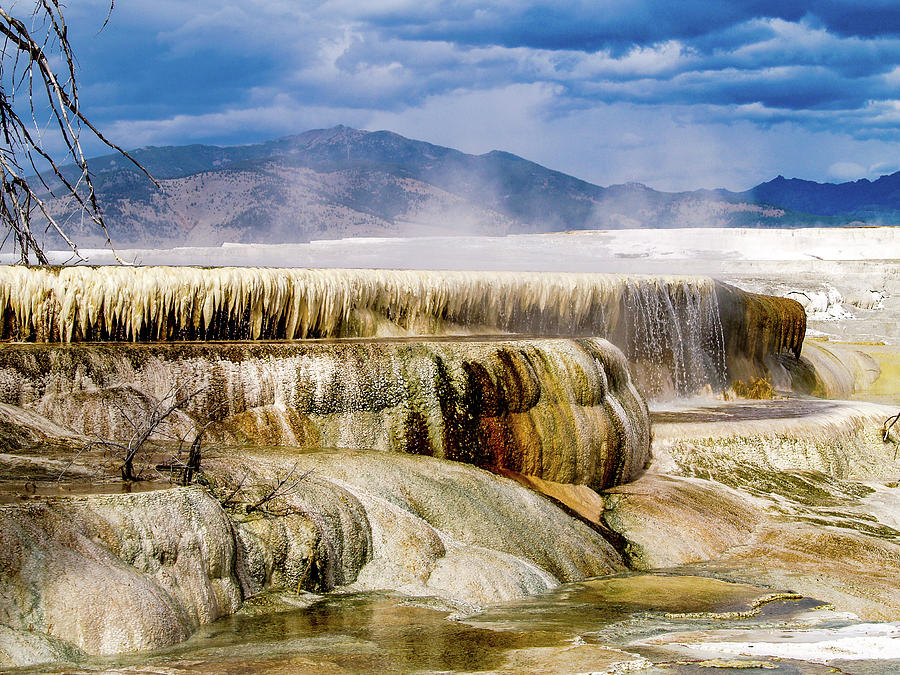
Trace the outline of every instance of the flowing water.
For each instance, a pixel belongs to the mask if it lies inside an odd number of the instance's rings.
[[[728,379],[728,357],[739,350],[758,360],[782,351],[798,353],[806,323],[799,303],[748,294],[705,277],[554,273],[388,271],[384,270],[318,270],[250,268],[172,268],[78,267],[54,269],[0,267],[0,329],[5,339],[48,341],[120,341],[286,339],[412,335],[523,334],[570,337],[605,337],[625,351],[646,394],[690,394],[706,387],[721,391]],[[723,313],[739,335],[723,330]]]
[[[690,673],[750,668],[777,673],[882,673],[899,661],[884,661],[886,650],[895,649],[900,625],[887,630],[871,626],[856,629],[857,648],[839,652],[834,641],[850,635],[851,620],[825,609],[816,601],[788,594],[780,596],[758,587],[674,574],[618,576],[564,585],[545,594],[496,606],[468,617],[444,608],[440,601],[376,592],[282,598],[275,596],[259,597],[240,613],[207,626],[181,645],[151,653],[94,659],[76,665],[49,667],[40,672],[240,673],[475,672],[601,672]],[[727,648],[742,636],[757,642],[760,655],[751,657],[729,654]],[[795,647],[794,659],[779,657],[777,645]],[[726,635],[730,640],[720,650],[715,647]]]

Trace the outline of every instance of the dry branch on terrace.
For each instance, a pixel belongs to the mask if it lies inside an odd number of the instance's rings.
[[[177,411],[183,409],[188,403],[206,388],[201,388],[188,393],[181,387],[174,386],[170,389],[153,408],[146,410],[140,415],[129,414],[125,408],[114,401],[113,403],[131,429],[131,434],[127,440],[97,439],[86,444],[85,450],[97,449],[102,451],[112,460],[120,464],[122,480],[129,482],[140,479],[139,472],[135,472],[135,459],[146,450],[151,435],[163,435],[159,427]],[[197,434],[191,446],[188,461],[184,468],[192,478],[194,472],[200,469],[201,440],[208,426],[207,424]],[[177,464],[177,454],[169,465],[169,470]],[[183,438],[171,439],[179,442],[179,450],[183,442]]]
[[[897,414],[886,419],[882,428],[882,440],[886,443],[890,440],[894,440],[896,444],[896,438],[892,438],[891,430],[897,425],[900,420],[900,411]],[[897,450],[895,447],[894,458],[896,461],[897,454]]]

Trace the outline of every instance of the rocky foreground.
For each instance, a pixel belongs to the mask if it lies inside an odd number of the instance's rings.
[[[7,296],[5,332],[55,325],[87,344],[6,344],[0,356],[0,667],[156,672],[421,670],[575,672],[594,670],[719,667],[736,659],[748,667],[782,668],[776,658],[795,659],[803,672],[822,672],[814,662],[894,657],[893,623],[860,629],[860,621],[900,622],[900,500],[896,434],[883,438],[882,425],[895,408],[844,398],[891,395],[891,355],[867,347],[803,340],[804,319],[797,302],[755,296],[722,286],[681,279],[631,288],[616,279],[601,313],[584,309],[584,326],[596,320],[622,348],[600,338],[418,337],[290,343],[179,342],[129,345],[88,341],[126,321],[164,331],[195,319],[192,308],[150,304],[128,317],[105,305],[86,303],[71,312],[49,292],[30,305]],[[415,321],[375,301],[341,310],[328,306],[311,313],[281,300],[264,305],[260,329],[282,330],[291,317],[332,317],[334,325],[443,331],[461,316],[487,316],[486,285],[448,275],[462,292],[421,301]],[[881,649],[812,656],[771,648],[750,658],[741,635],[769,645],[773,629],[858,631]],[[501,320],[553,327],[559,298],[524,292],[522,279],[509,278],[510,296],[528,301]],[[135,461],[144,481],[122,483],[123,454],[144,437]],[[246,312],[219,299],[208,325],[234,326],[221,312]],[[695,363],[691,398],[672,398]],[[145,434],[145,419],[171,403],[171,411]],[[668,302],[675,326],[650,320]],[[628,323],[627,313],[640,311],[643,323]],[[560,281],[556,293],[580,293]]]
[[[279,590],[294,593],[383,590],[441,599],[438,606],[467,617],[484,607],[549,591],[561,583],[632,570],[663,570],[750,583],[760,598],[773,590],[796,592],[867,620],[896,621],[900,615],[896,578],[900,568],[897,475],[893,446],[881,442],[879,426],[891,409],[873,404],[796,399],[654,405],[653,464],[639,479],[601,492],[506,471],[503,477],[453,461],[381,452],[211,446],[203,463],[204,485],[182,488],[151,481],[140,492],[122,493],[102,454],[82,453],[72,465],[62,427],[43,426],[43,435],[0,457],[5,476],[0,524],[3,618],[0,644],[6,667],[59,661],[88,663],[91,656],[152,649],[180,643],[217,618],[260,611],[252,600]],[[564,668],[598,656],[597,647],[570,656],[571,662],[508,651],[509,664]],[[246,511],[284,478],[297,485],[264,510]],[[604,655],[610,665],[634,659],[612,650]],[[26,429],[40,417],[6,419]],[[291,608],[279,599],[270,611]],[[53,481],[65,469],[66,480]]]

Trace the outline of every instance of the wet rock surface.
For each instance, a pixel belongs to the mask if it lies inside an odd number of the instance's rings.
[[[716,661],[714,651],[701,657],[665,640],[668,636],[710,641],[726,630],[733,639],[752,634],[764,645],[777,625],[778,633],[815,631],[818,625],[847,626],[847,618],[826,610],[809,611],[821,605],[814,600],[755,586],[684,575],[628,575],[564,585],[540,596],[502,603],[469,617],[454,616],[438,602],[375,592],[306,597],[289,603],[272,596],[266,599],[272,612],[242,612],[200,630],[191,640],[173,649],[103,660],[93,659],[65,667],[64,672],[260,672],[454,672],[551,673],[600,672],[695,673]],[[764,660],[777,673],[819,674],[829,672],[828,667],[807,661],[755,658],[724,652],[718,660],[735,668],[757,667]]]
[[[645,401],[637,391],[622,353],[605,340],[483,340],[432,342],[243,343],[159,345],[8,345],[0,350],[0,397],[20,418],[44,416],[46,428],[66,427],[68,436],[128,440],[135,427],[167,395],[176,390],[193,396],[159,426],[157,437],[187,438],[203,427],[210,438],[234,444],[357,448],[427,455],[493,468],[503,468],[560,482],[588,484],[599,489],[631,479],[649,458],[649,424]]]
[[[218,629],[204,629],[172,654],[119,657],[115,669],[152,663],[171,671],[217,672],[240,663],[250,672],[298,668],[327,671],[376,664],[398,671],[397,663],[442,664],[442,668],[470,670],[483,663],[500,672],[534,669],[556,672],[633,664],[672,662],[666,669],[690,673],[702,661],[753,661],[747,656],[705,651],[684,654],[664,643],[646,642],[663,627],[676,636],[709,623],[694,641],[717,640],[724,620],[740,635],[764,625],[813,625],[826,619],[851,627],[852,617],[822,614],[801,624],[764,614],[745,603],[776,591],[795,591],[870,620],[896,620],[900,613],[895,583],[900,560],[889,514],[896,513],[895,488],[868,485],[810,468],[779,469],[767,454],[749,454],[716,478],[693,475],[686,445],[657,451],[657,461],[680,468],[663,476],[654,469],[638,480],[592,498],[586,488],[518,477],[547,498],[514,482],[465,465],[426,457],[350,451],[301,452],[280,448],[211,452],[204,468],[214,494],[244,486],[222,516],[231,525],[232,561],[228,584],[248,607]],[[801,400],[793,417],[786,402],[736,403],[684,411],[696,431],[687,441],[723,437],[729,425],[751,424],[739,437],[764,424],[839,411],[842,406]],[[0,638],[9,665],[72,660],[99,671],[111,666],[87,656],[100,650],[20,622]],[[484,605],[487,609],[469,628],[452,635],[470,650],[467,665],[445,649],[420,652],[410,661],[392,661],[419,621],[447,623],[446,612],[467,615]],[[636,586],[604,581],[552,591],[559,583],[622,571],[622,561],[600,532],[618,531],[628,563],[635,568],[680,570],[698,581],[652,581]],[[332,589],[400,592],[422,608],[398,609],[394,599],[370,616],[398,622],[373,633],[359,622],[357,596],[335,597],[320,606],[308,591],[323,593]],[[246,506],[290,473],[306,477],[269,512],[246,513]],[[53,499],[46,504],[139,502],[153,495],[194,494],[198,487],[132,495]],[[144,557],[117,558],[122,547],[111,541],[99,561],[112,561],[116,574],[147,576],[147,571],[129,568]],[[195,631],[197,623],[188,618],[184,636],[142,630],[145,647],[173,642]],[[840,423],[824,430],[817,417],[818,441],[843,439]],[[15,507],[25,513],[49,507],[37,497]],[[715,577],[747,582],[735,595]],[[708,468],[719,455],[714,445],[701,449]],[[678,410],[656,413],[667,424],[677,424]],[[806,664],[785,672],[819,673],[814,663]],[[343,617],[337,624],[322,623],[320,611]],[[732,600],[708,601],[721,587]],[[734,452],[734,439],[721,446],[722,457]],[[260,602],[277,591],[289,601]],[[126,511],[133,522],[142,511],[131,505]],[[266,636],[259,644],[249,635],[258,629]],[[75,523],[72,506],[58,506]],[[140,550],[166,548],[148,541]],[[60,561],[68,570],[72,561],[61,553]],[[65,611],[86,611],[68,603]]]
[[[224,457],[209,461],[208,472],[223,483],[223,490],[242,477],[249,466],[252,483],[271,481],[291,470],[307,475],[284,500],[284,505],[301,513],[321,529],[320,563],[334,569],[323,569],[317,587],[327,589],[354,582],[357,588],[398,590],[411,595],[432,595],[468,606],[479,606],[552,588],[559,583],[623,570],[620,555],[600,534],[515,482],[465,465],[421,457],[395,456],[374,452],[327,451],[296,455],[276,450],[262,454],[243,454],[238,462]]]
[[[234,572],[235,561],[230,522],[216,502],[198,487],[141,493],[32,500],[26,503],[0,506],[0,575],[2,579],[2,613],[5,626],[23,636],[23,632],[43,640],[37,651],[67,643],[70,650],[94,654],[115,653],[166,646],[186,639],[197,628],[239,608],[242,594]],[[5,648],[13,664],[34,660],[35,646],[25,639],[22,653],[11,647]]]
[[[636,481],[603,493],[609,509],[603,515],[608,525],[626,538],[626,553],[632,565],[642,569],[665,567],[787,588],[829,601],[837,608],[873,621],[900,620],[900,595],[895,581],[900,575],[900,535],[894,515],[900,512],[900,494],[896,487],[900,469],[893,443],[881,441],[881,423],[893,409],[873,404],[803,399],[774,401],[684,404],[682,408],[655,411],[654,461],[648,473]]]
[[[397,456],[384,453],[337,451],[293,455],[274,449],[265,453],[230,454],[210,461],[206,473],[215,495],[241,484],[227,511],[202,487],[160,489],[140,493],[56,496],[34,495],[18,503],[1,505],[0,534],[0,610],[6,627],[0,637],[2,665],[11,666],[151,649],[184,641],[199,627],[236,611],[247,597],[272,589],[329,591],[336,588],[388,590],[440,598],[450,606],[469,612],[484,605],[544,591],[560,583],[624,570],[619,554],[597,532],[519,484],[466,465],[425,457]],[[265,509],[247,509],[291,471],[304,478]]]

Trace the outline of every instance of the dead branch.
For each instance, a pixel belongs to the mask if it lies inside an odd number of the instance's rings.
[[[123,262],[115,252],[91,177],[80,139],[85,126],[96,139],[125,156],[159,188],[157,183],[133,157],[103,135],[81,111],[74,53],[68,38],[68,30],[59,0],[37,0],[30,18],[30,26],[0,6],[0,139],[0,226],[6,230],[5,242],[11,239],[20,263],[49,264],[42,242],[32,228],[35,216],[40,215],[47,221],[45,232],[53,231],[64,242],[76,259],[81,259],[77,246],[62,223],[53,215],[40,190],[49,198],[57,197],[53,190],[60,191],[75,203],[82,222],[88,221],[101,232],[119,262]],[[65,152],[55,159],[46,149],[45,133],[51,133]],[[114,7],[111,0],[104,28]]]
[[[178,449],[167,462],[156,466],[156,470],[167,472],[172,475],[176,472],[180,473],[179,481],[181,485],[188,485],[193,481],[194,475],[201,471],[202,453],[202,440],[207,430],[214,422],[210,421],[197,432],[188,450],[188,457],[186,463],[180,459],[184,448],[185,437],[178,438],[179,444]]]
[[[186,393],[183,387],[174,385],[159,401],[154,408],[147,410],[144,418],[136,420],[126,414],[122,406],[113,400],[113,405],[121,412],[132,428],[131,435],[126,442],[109,439],[98,439],[91,441],[86,445],[86,449],[100,448],[111,458],[120,463],[121,478],[128,483],[140,479],[134,468],[135,460],[144,450],[151,436],[159,434],[159,427],[178,410],[184,408],[191,400],[204,391],[205,387]],[[200,443],[208,425],[200,431],[192,444],[195,454],[196,469],[199,469],[200,453]]]
[[[890,417],[884,422],[882,430],[882,439],[886,444],[890,439],[890,433],[892,428],[897,424],[900,419],[900,411],[895,415]],[[897,447],[895,448],[893,460],[897,460]]]
[[[262,511],[269,512],[266,505],[276,499],[290,495],[296,490],[300,483],[306,479],[312,473],[311,469],[292,479],[297,468],[298,463],[296,461],[286,476],[273,485],[269,485],[270,489],[258,500],[254,503],[246,506],[245,510],[247,514],[257,511]]]
[[[231,504],[240,492],[249,475],[249,472],[244,474],[244,475],[232,491],[223,498],[220,499],[220,505],[224,508]]]
[[[212,422],[208,422],[197,434],[190,447],[186,469],[182,477],[182,485],[188,485],[193,479],[194,474],[201,470],[202,452],[202,439],[206,431]]]

